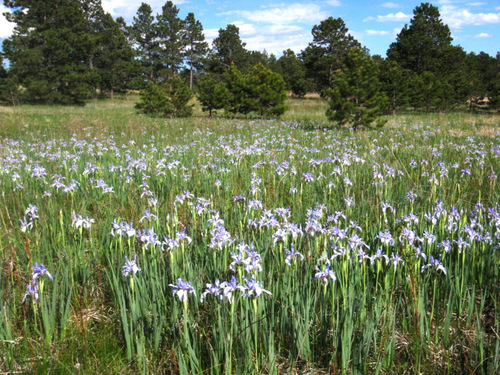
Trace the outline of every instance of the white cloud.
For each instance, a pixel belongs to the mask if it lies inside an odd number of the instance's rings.
[[[241,22],[234,22],[233,24],[239,28],[242,41],[246,44],[246,49],[251,50],[265,50],[276,55],[281,55],[284,49],[291,49],[298,52],[306,47],[311,38],[310,31],[299,26],[287,25],[283,25],[255,26],[257,25]]]
[[[500,13],[473,13],[466,9],[459,8],[455,6],[449,5],[444,5],[441,9],[440,13],[442,17],[443,22],[451,28],[459,29],[463,26],[474,25],[476,26],[488,24],[493,24],[500,23]]]
[[[102,0],[102,5],[104,10],[109,13],[115,17],[120,16],[128,20],[132,20],[133,16],[135,16],[139,7],[141,3],[136,0]],[[165,0],[150,0],[145,2],[150,5],[153,10],[153,14],[161,11],[161,7],[165,4]],[[171,1],[176,5],[178,5],[188,2],[185,0],[175,0]]]
[[[389,33],[388,31],[378,30],[366,30],[366,34],[368,35],[375,36],[382,36],[389,35]]]
[[[309,4],[296,3],[288,5],[284,4],[254,11],[232,11],[225,14],[234,14],[254,22],[258,22],[283,25],[293,23],[308,23],[321,21],[328,17],[328,13],[322,11],[319,5],[315,4]]]
[[[380,6],[387,8],[398,8],[401,6],[398,4],[390,2],[385,2],[387,3],[384,3]]]
[[[475,38],[488,38],[492,36],[486,33],[481,33],[477,35],[476,34]]]
[[[327,0],[324,2],[328,5],[333,6],[341,6],[341,2],[337,0]]]
[[[363,20],[364,22],[374,20],[378,22],[406,22],[410,20],[412,16],[408,15],[407,15],[402,12],[397,12],[396,14],[392,13],[385,15],[379,15],[375,17],[368,17]]]
[[[7,8],[2,5],[0,5],[0,39],[6,38],[12,35],[15,24],[7,21],[5,17],[4,18],[3,13],[8,12],[11,10]]]

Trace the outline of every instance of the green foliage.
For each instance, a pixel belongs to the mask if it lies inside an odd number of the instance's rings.
[[[326,90],[331,86],[334,73],[342,67],[345,58],[351,49],[357,49],[362,48],[360,44],[353,36],[349,34],[349,30],[341,18],[337,18],[329,17],[329,18],[314,26],[312,30],[313,40],[303,52],[301,56],[305,64],[308,76],[314,80],[316,91],[324,95]]]
[[[99,85],[101,92],[109,92],[112,100],[116,91],[123,91],[127,88],[132,76],[133,68],[135,64],[133,60],[134,54],[125,36],[117,23],[110,14],[103,14],[100,23],[100,27],[98,30],[98,41],[99,49],[94,60],[94,65],[98,72],[100,79]]]
[[[410,94],[409,85],[409,81],[410,73],[402,68],[399,64],[394,61],[388,60],[383,60],[380,65],[380,73],[379,77],[382,85],[382,91],[385,93],[389,100],[389,111],[395,114],[397,109],[405,108],[408,104]]]
[[[157,78],[155,75],[155,57],[154,52],[156,48],[155,31],[155,22],[151,6],[145,3],[142,3],[133,19],[133,23],[129,29],[129,37],[132,45],[134,45],[136,55],[140,62],[141,66],[134,81],[134,85],[142,88],[145,84],[145,82],[150,81],[156,82]]]
[[[210,118],[212,115],[214,110],[223,109],[227,107],[229,95],[229,92],[224,82],[218,82],[216,76],[210,73],[206,73],[200,78],[198,86],[198,99],[202,105],[202,109],[204,112],[208,110]]]
[[[280,117],[287,109],[286,101],[287,97],[286,90],[286,84],[282,76],[273,72],[261,64],[257,64],[251,71],[248,76],[250,91],[255,100],[254,106],[253,110],[259,114],[261,118],[268,117]]]
[[[192,105],[187,105],[193,96],[192,92],[182,79],[178,77],[173,77],[164,83],[156,84],[149,82],[144,90],[141,91],[141,101],[136,104],[136,108],[142,113],[147,114],[158,115],[171,118],[176,117],[188,117],[192,115]]]
[[[248,77],[244,75],[234,64],[229,67],[224,74],[224,81],[228,90],[229,95],[225,109],[226,113],[231,113],[235,116],[239,113],[246,114],[252,111],[255,106],[255,99],[251,91],[250,84]]]
[[[23,88],[22,97],[25,101],[33,103],[66,104],[83,104],[89,94],[88,71],[86,63],[90,57],[92,42],[91,38],[86,29],[84,14],[78,0],[66,0],[28,1],[14,0],[7,3],[9,7],[17,10],[8,15],[8,20],[16,23],[14,34],[3,42],[4,56],[10,60],[10,75],[16,76]]]
[[[239,35],[239,28],[232,24],[228,24],[225,29],[219,29],[217,37],[213,41],[213,49],[205,62],[206,70],[213,73],[222,74],[233,65],[234,65],[240,69],[245,65],[248,53],[245,47],[246,43],[243,43]]]
[[[445,48],[451,45],[452,40],[451,33],[448,26],[443,24],[438,8],[428,3],[423,3],[414,10],[414,16],[411,21],[409,26],[406,24],[397,37],[396,42],[392,43],[387,52],[388,59],[396,61],[404,68],[416,73],[420,74],[426,71],[437,72],[440,67],[440,62]]]
[[[286,85],[281,75],[273,72],[261,64],[257,64],[249,73],[243,74],[234,64],[229,68],[224,75],[226,85],[229,95],[226,102],[227,104],[225,110],[235,116],[239,113],[244,114],[255,112],[261,117],[278,117],[286,111]]]
[[[160,79],[167,79],[174,76],[178,73],[183,60],[183,51],[184,43],[182,39],[183,26],[183,21],[178,17],[179,9],[174,5],[172,1],[167,1],[162,8],[162,12],[157,15],[157,21],[155,25],[155,34],[156,42],[154,52],[155,64],[155,68],[158,73]]]
[[[208,50],[208,45],[205,39],[201,22],[195,19],[194,13],[189,13],[184,21],[184,27],[182,33],[182,37],[185,48],[184,52],[186,61],[189,66],[190,75],[189,84],[189,89],[193,88],[194,69],[200,69],[202,59],[206,54]]]
[[[283,55],[279,58],[278,63],[280,69],[280,73],[283,77],[285,81],[287,89],[293,93],[296,97],[304,97],[306,93],[313,90],[313,84],[312,80],[306,78],[306,70],[303,62],[296,56],[295,52],[289,49],[283,52]]]
[[[386,122],[381,120],[380,116],[386,113],[388,106],[388,100],[386,95],[381,90],[381,84],[378,78],[378,67],[369,57],[365,56],[361,50],[351,50],[347,56],[342,70],[336,72],[333,79],[333,86],[328,92],[329,98],[329,108],[327,111],[327,117],[339,127],[349,125],[355,130],[360,127],[370,127],[375,124],[378,128]]]

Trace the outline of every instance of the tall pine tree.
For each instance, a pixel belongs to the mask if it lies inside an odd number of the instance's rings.
[[[151,6],[145,3],[142,3],[133,19],[132,25],[130,29],[130,38],[138,59],[141,63],[141,68],[139,74],[139,87],[142,89],[147,81],[157,82],[157,78],[155,75],[155,54],[157,49],[156,32],[156,24]]]
[[[426,71],[430,72],[437,73],[440,67],[440,61],[442,58],[446,47],[450,46],[452,41],[451,33],[449,27],[442,22],[438,8],[427,3],[423,3],[414,9],[414,16],[411,21],[409,26],[405,25],[397,37],[396,42],[392,43],[387,51],[388,59],[396,61],[404,68],[416,73],[420,74]]]
[[[208,51],[208,45],[205,41],[202,25],[200,21],[196,20],[193,13],[188,13],[188,14],[184,22],[184,27],[182,33],[182,38],[184,42],[185,50],[185,55],[186,61],[189,66],[190,73],[189,88],[193,89],[193,80],[194,70],[200,68],[202,59]]]
[[[92,47],[92,40],[87,31],[85,17],[79,0],[7,0],[3,3],[14,11],[6,15],[9,21],[17,24],[12,36],[3,42],[4,55],[9,61],[11,74],[16,77],[23,88],[23,99],[28,102],[37,103],[62,104],[83,104],[89,94],[88,75],[87,66]]]
[[[157,15],[156,32],[157,43],[155,47],[156,57],[158,65],[157,69],[162,81],[179,74],[178,73],[183,61],[183,48],[184,44],[181,35],[183,27],[183,22],[178,16],[179,11],[172,1],[167,1],[162,8],[162,12]]]
[[[134,53],[121,29],[119,24],[114,20],[110,14],[106,13],[102,17],[98,31],[98,40],[99,50],[95,58],[95,64],[99,74],[101,92],[105,92],[109,93],[111,99],[113,100],[115,91],[123,91],[126,89],[131,77]]]
[[[308,73],[308,76],[314,80],[316,90],[325,96],[326,91],[331,85],[333,77],[336,71],[341,69],[344,60],[351,49],[360,49],[361,45],[353,36],[349,34],[349,30],[346,26],[344,21],[340,18],[329,17],[329,18],[314,26],[312,30],[313,42],[308,45],[301,55]]]

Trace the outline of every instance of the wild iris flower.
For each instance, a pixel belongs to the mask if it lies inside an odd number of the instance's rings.
[[[224,296],[223,297],[221,285],[218,279],[217,279],[214,284],[207,283],[205,291],[202,294],[200,298],[200,302],[204,303],[203,302],[207,295],[208,294],[210,294],[222,300]]]
[[[122,268],[122,272],[124,276],[128,276],[131,272],[133,276],[134,275],[139,271],[142,270],[137,266],[136,261],[137,263],[137,256],[136,254],[133,260],[134,261],[130,261],[126,255],[125,258],[125,264]]]
[[[433,255],[430,255],[429,263],[423,266],[422,267],[421,272],[422,272],[426,271],[424,270],[430,267],[434,267],[436,270],[437,271],[442,271],[446,276],[446,272],[447,273],[445,268],[442,264],[440,260],[434,258]]]
[[[252,279],[249,279],[245,277],[242,278],[246,281],[246,285],[244,286],[243,295],[245,297],[250,297],[255,296],[253,297],[257,298],[263,293],[268,294],[266,295],[272,296],[272,293],[270,291],[263,289],[261,283],[255,279],[255,275]]]
[[[315,267],[317,271],[314,277],[314,279],[319,279],[326,284],[324,286],[328,285],[329,279],[328,281],[329,277],[334,283],[336,280],[336,275],[334,271],[330,270],[330,268],[327,264],[324,269],[325,270],[321,270],[318,266]]]
[[[177,278],[177,284],[169,284],[169,285],[173,290],[173,295],[177,295],[180,301],[182,302],[187,301],[188,295],[191,294],[195,294],[196,296],[196,293],[190,282],[187,282],[181,278]]]
[[[38,288],[38,286],[35,281],[33,281],[29,284],[27,284],[27,290],[22,300],[23,304],[24,302],[28,296],[31,296],[34,302],[38,301],[39,297]]]
[[[36,263],[33,267],[33,271],[31,275],[31,283],[27,285],[27,290],[23,298],[22,302],[24,302],[28,296],[32,296],[33,302],[37,302],[39,298],[38,278],[45,275],[46,276],[53,281],[53,277],[46,267],[45,267],[43,263],[40,264]]]
[[[40,265],[36,262],[34,266],[33,265],[32,280],[35,281],[40,276],[46,275],[50,279],[53,281],[53,277],[44,265],[42,262]]]
[[[301,262],[302,261],[304,260],[304,255],[303,255],[299,252],[295,250],[294,244],[291,244],[291,250],[288,250],[288,248],[285,248],[287,255],[285,259],[285,263],[290,266],[291,266],[291,262],[296,260],[296,258],[299,258]]]

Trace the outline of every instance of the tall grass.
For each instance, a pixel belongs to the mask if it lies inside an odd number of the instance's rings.
[[[118,101],[91,103],[84,108],[24,107],[0,111],[1,248],[0,299],[0,369],[5,372],[64,373],[305,373],[464,373],[490,374],[500,371],[500,249],[500,211],[497,178],[500,154],[498,118],[460,115],[404,116],[392,118],[385,129],[360,133],[319,129],[321,101],[291,101],[295,120],[271,121],[209,119],[201,117],[184,120],[153,119],[135,114],[132,99]]]

